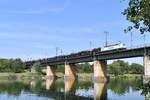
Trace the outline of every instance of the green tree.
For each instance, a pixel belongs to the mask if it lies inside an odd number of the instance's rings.
[[[143,74],[144,72],[144,67],[142,65],[134,63],[133,62],[130,66],[130,73],[133,74]]]
[[[121,60],[116,60],[118,61],[114,61],[112,64],[108,65],[108,73],[116,75],[124,74],[128,73],[129,67],[128,63],[125,62]]]
[[[14,60],[9,60],[11,64],[10,67],[11,65],[11,70],[16,73],[19,73],[24,71],[25,67],[25,66],[21,60],[22,59],[16,59]],[[9,67],[8,66],[8,68],[9,68]]]
[[[36,62],[38,63],[33,64],[32,68],[37,72],[40,73],[42,73],[41,69],[42,65],[41,66],[40,62]]]
[[[85,63],[83,64],[76,64],[76,69],[78,73],[92,73],[93,71],[93,65],[88,64],[90,63]]]
[[[0,72],[23,72],[25,68],[25,64],[20,60],[22,59],[0,59]]]
[[[116,76],[120,74],[122,74],[120,65],[118,64],[120,63],[112,63],[114,64],[110,64],[109,67],[109,72],[110,74],[114,74]]]
[[[117,64],[118,62],[121,68],[121,70],[123,74],[127,74],[129,70],[129,64],[128,63],[121,60],[119,60],[118,59]]]
[[[65,73],[65,66],[63,65],[58,65],[56,68],[56,72],[60,72]]]
[[[125,31],[127,32],[132,30],[134,28],[138,30],[143,34],[145,32],[150,32],[150,0],[128,0],[128,5],[127,9],[124,10],[123,15],[125,15],[128,21],[132,22],[133,24],[133,26],[129,26]]]

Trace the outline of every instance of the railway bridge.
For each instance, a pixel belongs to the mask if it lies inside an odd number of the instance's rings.
[[[57,65],[64,65],[65,69],[65,77],[68,78],[74,78],[75,80],[76,74],[74,64],[79,63],[90,62],[94,62],[94,79],[99,80],[106,80],[106,74],[107,60],[119,59],[126,58],[139,57],[143,57],[144,61],[144,77],[149,78],[150,76],[150,46],[146,46],[142,47],[129,49],[122,49],[107,51],[98,51],[100,50],[94,51],[86,51],[78,53],[76,53],[68,55],[63,55],[50,58],[43,59],[30,61],[25,62],[26,64],[26,66],[32,66],[34,63],[39,62],[45,66],[47,66],[47,77],[54,77],[56,76],[54,68]]]

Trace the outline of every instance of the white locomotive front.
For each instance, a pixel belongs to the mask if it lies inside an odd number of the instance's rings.
[[[126,45],[124,43],[120,43],[118,44],[106,46],[101,48],[101,51],[106,51],[113,50],[122,49],[126,49]]]

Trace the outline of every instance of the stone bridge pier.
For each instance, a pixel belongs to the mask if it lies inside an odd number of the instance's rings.
[[[51,66],[47,66],[46,73],[46,78],[49,79],[55,79],[57,77],[55,72],[55,68]]]
[[[144,55],[144,83],[148,82],[149,80],[150,82],[150,56],[146,55],[145,57]]]
[[[72,64],[65,64],[65,73],[64,77],[66,80],[70,79],[68,80],[72,79],[70,80],[75,80],[77,76],[76,73],[75,66]]]
[[[94,61],[94,79],[93,77],[94,81],[101,82],[105,82],[106,80],[106,70],[107,62],[105,61]],[[65,79],[76,79],[77,75],[76,74],[75,66],[72,64],[65,64],[65,76],[64,74]]]
[[[94,61],[94,81],[97,82],[105,82],[106,80],[106,70],[107,62],[105,61]]]

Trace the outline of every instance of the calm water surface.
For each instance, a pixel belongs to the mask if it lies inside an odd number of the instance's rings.
[[[87,81],[83,80],[74,81],[70,80],[71,81],[65,81],[61,79],[54,80],[38,81],[40,82],[32,81],[6,81],[0,81],[0,100],[149,100],[150,85],[149,83],[145,84],[143,84],[142,80],[139,78],[135,79],[112,79],[108,81],[110,82],[104,83],[102,82],[98,83],[86,80]]]

